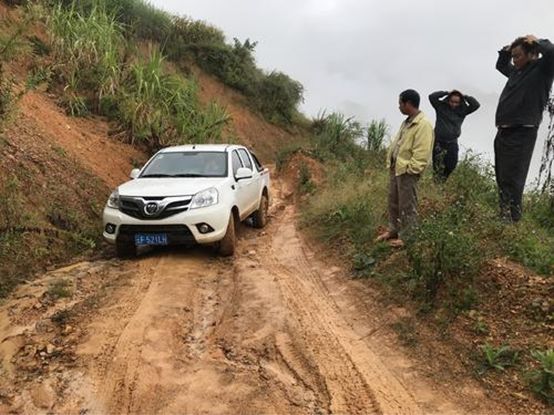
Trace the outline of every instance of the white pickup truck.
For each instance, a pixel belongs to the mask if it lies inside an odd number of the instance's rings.
[[[103,213],[104,239],[116,246],[118,256],[123,257],[135,256],[139,246],[185,244],[217,244],[219,253],[225,256],[234,255],[236,241],[235,230],[239,222],[251,218],[254,227],[262,228],[266,225],[269,202],[269,172],[247,148],[239,145],[187,145],[166,148],[159,151],[140,169],[134,169],[131,173],[132,180],[121,185],[110,195]]]

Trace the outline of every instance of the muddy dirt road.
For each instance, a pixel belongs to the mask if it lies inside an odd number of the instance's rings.
[[[332,265],[302,240],[295,225],[295,207],[281,198],[281,183],[276,182],[269,226],[262,231],[242,226],[238,254],[234,260],[217,258],[210,250],[157,250],[132,261],[107,260],[81,263],[49,273],[22,288],[0,307],[0,413],[165,414],[380,414],[479,413],[488,412],[479,390],[441,390],[421,375],[415,364],[402,354],[387,327],[387,320],[365,286],[348,278],[345,271]]]

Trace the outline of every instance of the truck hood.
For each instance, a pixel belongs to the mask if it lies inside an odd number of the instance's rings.
[[[121,196],[152,197],[164,197],[194,195],[200,191],[213,187],[217,187],[221,183],[227,178],[138,178],[125,183],[119,186],[118,191]]]

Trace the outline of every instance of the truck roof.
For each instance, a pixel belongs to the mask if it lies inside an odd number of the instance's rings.
[[[159,151],[164,153],[169,152],[179,152],[200,151],[219,152],[223,152],[234,149],[239,148],[244,148],[244,146],[232,144],[189,144],[191,145],[186,145],[167,147]]]

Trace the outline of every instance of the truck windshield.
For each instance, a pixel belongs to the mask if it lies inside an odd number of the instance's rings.
[[[227,153],[223,152],[169,152],[167,153],[161,153],[154,157],[143,170],[140,176],[141,178],[156,177],[227,177]]]

